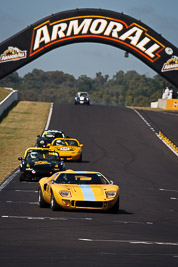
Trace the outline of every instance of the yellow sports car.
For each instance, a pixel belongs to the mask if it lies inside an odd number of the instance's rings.
[[[49,177],[42,178],[39,182],[38,199],[39,207],[44,207],[50,204],[51,210],[56,210],[61,208],[70,210],[81,209],[97,210],[110,211],[117,214],[119,207],[119,186],[115,185],[105,177],[101,173],[92,171],[78,171],[68,170],[64,171],[58,172]]]
[[[82,161],[82,149],[83,145],[82,143],[81,145],[77,139],[69,138],[57,138],[53,140],[50,146],[50,148],[56,150],[59,154],[61,158],[65,160]]]

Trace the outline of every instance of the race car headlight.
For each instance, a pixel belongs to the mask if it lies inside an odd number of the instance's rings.
[[[42,140],[41,139],[40,144],[44,144],[44,140]]]
[[[53,168],[55,171],[59,170],[59,166],[60,165],[56,164],[55,165]]]
[[[59,194],[63,197],[71,197],[71,192],[70,191],[66,191],[62,190],[63,191],[59,191]]]
[[[109,198],[114,198],[116,196],[116,192],[114,191],[110,191],[106,192],[106,197]]]

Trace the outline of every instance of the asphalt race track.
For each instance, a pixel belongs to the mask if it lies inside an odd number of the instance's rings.
[[[0,193],[0,267],[23,266],[86,266],[103,266],[134,266],[139,267],[156,266],[167,267],[178,266],[178,157],[168,149],[132,109],[116,107],[100,106],[80,106],[61,104],[55,104],[49,129],[62,129],[68,136],[78,138],[80,142],[84,144],[83,151],[83,163],[66,163],[66,167],[75,170],[94,170],[99,171],[120,186],[120,209],[118,214],[113,214],[97,212],[76,212],[60,211],[54,212],[47,208],[39,209],[37,201],[37,193],[38,183],[19,182],[17,175]],[[145,112],[144,114],[157,130],[164,128],[170,139],[175,138],[178,132],[177,113],[170,115],[166,114]],[[14,155],[18,157],[23,155]]]

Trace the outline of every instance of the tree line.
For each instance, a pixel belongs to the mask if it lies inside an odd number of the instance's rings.
[[[13,73],[0,80],[0,87],[11,87],[14,89],[19,91],[20,100],[45,102],[64,103],[73,103],[74,97],[78,91],[84,91],[88,92],[91,98],[91,103],[94,104],[115,105],[124,106],[143,106],[145,107],[150,106],[150,103],[156,101],[162,97],[163,90],[167,86],[173,88],[173,98],[177,98],[177,90],[170,84],[160,76],[156,75],[152,78],[139,74],[135,71],[130,71],[126,72],[122,71],[117,72],[111,79],[108,75],[104,75],[100,72],[96,73],[96,77],[92,78],[85,75],[82,75],[76,79],[73,75],[67,74],[61,71],[44,71],[40,69],[33,69],[33,71],[28,73],[21,78],[17,72]]]

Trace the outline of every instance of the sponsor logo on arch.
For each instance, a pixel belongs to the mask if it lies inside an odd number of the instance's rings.
[[[23,51],[16,47],[10,46],[9,45],[8,49],[3,52],[4,53],[0,55],[0,63],[2,63],[10,61],[15,61],[23,59],[27,57],[27,51],[25,50]]]
[[[30,51],[30,57],[38,53],[44,49],[50,46],[54,45],[58,43],[76,39],[88,38],[99,39],[104,39],[114,43],[115,42],[132,49],[137,52],[145,58],[151,62],[155,62],[159,58],[161,57],[160,52],[166,47],[152,36],[147,33],[147,29],[141,26],[134,22],[129,25],[124,21],[113,18],[102,16],[88,16],[80,16],[68,18],[52,22],[48,20],[38,26],[34,27],[33,32]]]
[[[161,71],[163,72],[175,70],[178,70],[178,58],[177,56],[173,56],[168,60],[167,61],[163,66]]]

